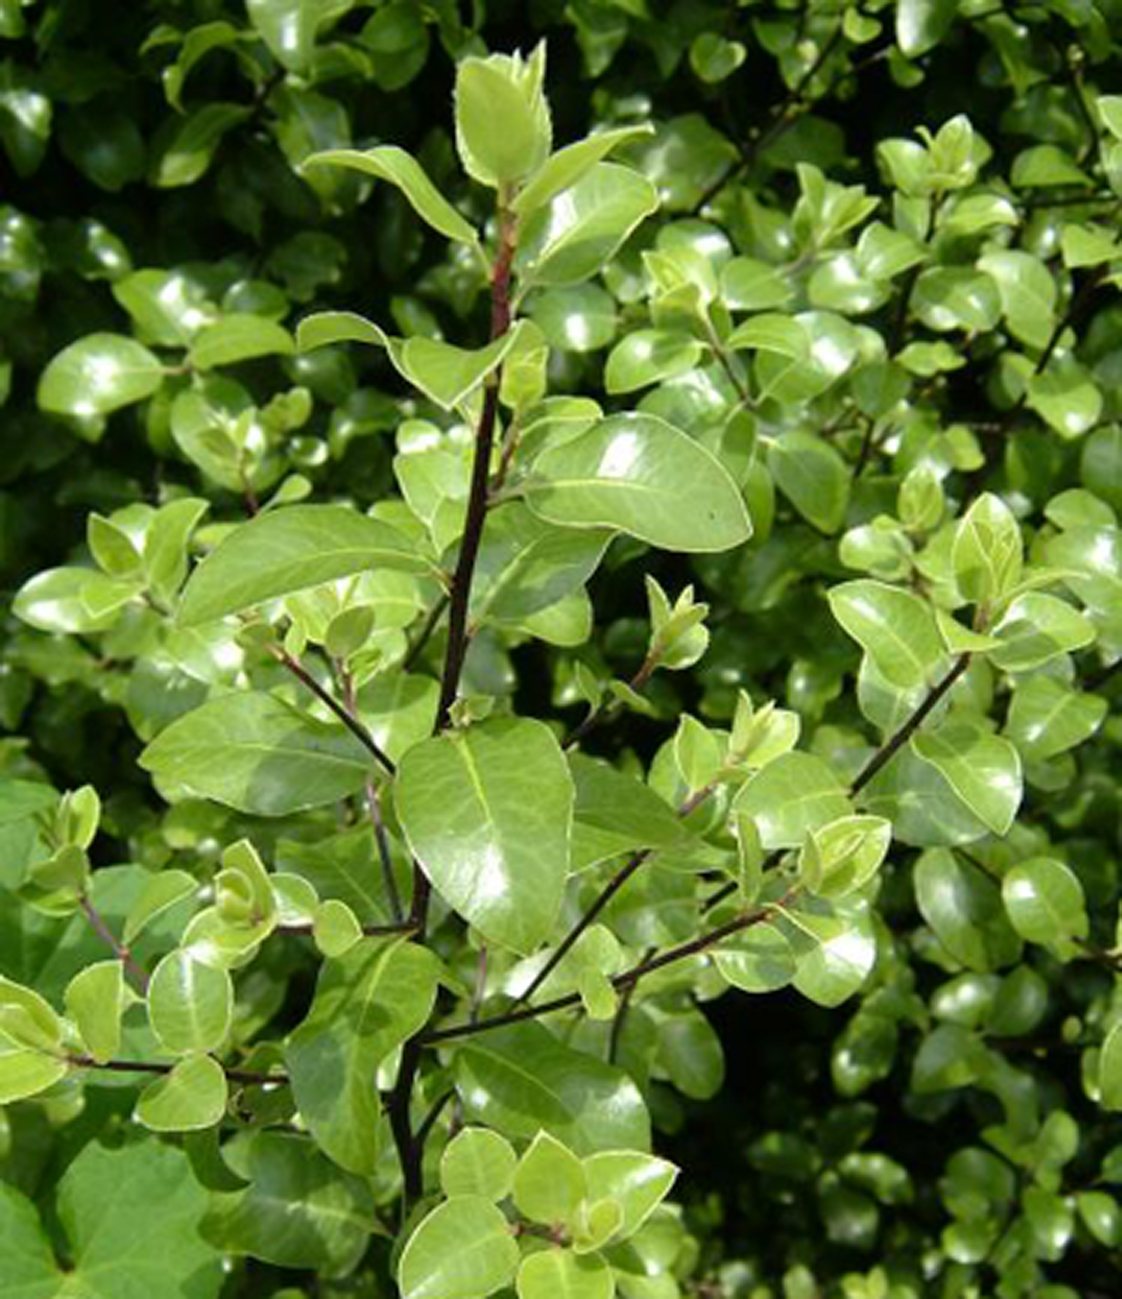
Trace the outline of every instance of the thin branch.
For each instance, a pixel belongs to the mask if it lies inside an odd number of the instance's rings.
[[[572,749],[597,727],[617,714],[624,707],[620,701],[616,700],[609,703],[602,702],[590,711],[581,723],[571,731],[561,744],[565,750]],[[641,693],[660,663],[660,656],[649,653],[640,666],[627,683],[628,689],[636,693]]]
[[[438,735],[449,726],[469,642],[468,615],[473,578],[488,507],[490,469],[498,412],[500,371],[494,371],[485,380],[483,403],[476,433],[464,529],[449,595],[449,628],[433,735]],[[397,1076],[387,1107],[392,1132],[402,1172],[405,1204],[417,1201],[423,1190],[424,1134],[412,1131],[411,1100],[421,1058],[421,1035],[415,1035],[404,1044]],[[511,324],[511,280],[517,228],[516,218],[501,206],[499,214],[500,235],[491,277],[491,340],[507,334]],[[430,881],[418,862],[414,862],[412,903],[409,918],[418,941],[424,939],[431,891]]]
[[[368,777],[364,782],[363,793],[381,867],[384,887],[391,916],[396,925],[400,925],[405,917],[395,877],[390,843],[383,818],[379,791],[373,780]],[[344,706],[350,716],[357,716],[357,700],[353,675],[342,662],[336,666],[343,693]]]
[[[391,777],[395,772],[395,765],[380,747],[360,720],[331,694],[296,658],[280,647],[274,646],[271,650],[275,658],[345,725]]]
[[[653,847],[636,851],[602,889],[598,896],[571,928],[527,987],[516,999],[516,1005],[526,1003],[550,976],[574,945],[616,894],[656,851]],[[717,787],[715,780],[697,791],[685,800],[677,810],[677,814],[683,821],[708,799]]]
[[[87,894],[83,893],[79,900],[80,907],[95,933],[114,953],[136,990],[143,996],[147,992],[149,977],[148,972],[135,961],[127,945],[117,939]]]
[[[161,1062],[118,1060],[99,1062],[86,1054],[68,1055],[65,1059],[70,1066],[120,1073],[137,1073],[157,1075],[165,1075],[171,1072],[175,1066],[175,1062]],[[230,1081],[249,1085],[288,1084],[290,1080],[286,1074],[264,1074],[222,1066],[226,1077]]]
[[[728,937],[764,922],[786,906],[793,896],[793,890],[776,902],[736,917],[694,939],[671,948],[661,954],[642,961],[625,972],[611,977],[610,981],[617,991],[624,992],[650,974],[705,951]],[[426,1046],[469,1036],[532,1019],[581,1004],[580,993],[570,993],[536,1005],[513,1010],[473,1022],[469,1021],[423,1034],[421,1041]]]
[[[449,597],[447,593],[442,593],[432,606],[418,634],[417,638],[410,647],[402,663],[402,671],[409,671],[415,664],[421,653],[438,626],[443,615],[449,604]]]
[[[895,755],[919,728],[923,722],[968,668],[971,660],[971,652],[961,653],[946,674],[931,688],[922,702],[897,730],[871,757],[855,778],[850,787],[850,796],[859,793]]]
[[[369,924],[361,926],[361,932],[364,936],[371,937],[401,935],[408,935],[415,932],[414,926],[405,920],[397,923],[385,924]],[[313,923],[294,923],[276,926],[274,932],[292,935],[311,935],[314,931]]]

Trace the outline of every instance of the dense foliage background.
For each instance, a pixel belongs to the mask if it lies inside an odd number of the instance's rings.
[[[670,1198],[610,1266],[625,1298],[981,1296],[1104,1299],[1121,1284],[1122,1056],[1118,668],[1122,655],[1121,416],[1122,7],[1110,0],[719,3],[616,0],[458,5],[449,0],[0,0],[0,552],[6,611],[0,657],[0,1102],[0,1294],[13,1297],[390,1296],[401,1175],[388,1140],[371,1172],[261,1079],[311,1007],[321,966],[394,915],[356,788],[318,810],[241,795],[138,756],[174,721],[252,685],[305,707],[315,701],[285,669],[303,656],[397,761],[430,731],[445,641],[442,593],[430,575],[382,571],[354,610],[309,596],[252,625],[173,621],[189,558],[211,551],[231,522],[304,500],[372,507],[437,558],[460,539],[471,426],[407,384],[378,348],[295,348],[295,324],[315,309],[355,309],[395,334],[481,347],[488,339],[488,267],[463,238],[443,239],[395,186],[350,169],[301,165],[315,151],[393,144],[412,151],[460,216],[498,241],[491,194],[457,163],[451,97],[459,59],[546,42],[555,148],[597,129],[652,125],[612,155],[619,171],[653,182],[657,210],[618,178],[576,215],[580,273],[525,274],[518,312],[538,328],[502,381],[530,452],[546,382],[556,421],[633,408],[664,419],[714,454],[746,500],[754,532],[742,545],[690,545],[687,521],[707,506],[690,467],[674,482],[686,540],[627,527],[606,547],[520,581],[555,581],[556,600],[481,621],[467,660],[458,721],[517,711],[568,735],[594,713],[580,746],[631,780],[603,795],[625,805],[644,776],[669,810],[703,790],[718,795],[688,814],[692,838],[646,861],[604,913],[583,963],[559,970],[554,993],[579,992],[583,1011],[539,1023],[635,1078],[657,1150],[682,1170]],[[149,1076],[96,1064],[169,1058],[119,983],[142,989],[199,907],[265,878],[260,859],[286,876],[287,933],[248,937],[220,1053],[232,1091],[207,1122],[168,1120],[166,1091],[132,1117]],[[714,961],[703,951],[642,995],[604,980],[722,918],[712,897],[785,902],[792,872],[829,913],[801,956],[790,934]],[[503,1132],[521,1151],[532,1134],[453,1053],[425,1074],[416,1117],[431,1115],[430,1166],[465,1117]],[[501,1011],[529,977],[503,952],[482,973],[461,924],[441,911],[436,946],[445,963],[438,1024]],[[863,813],[892,821],[893,847],[866,867],[826,843],[780,858],[848,808],[860,785]],[[663,847],[630,826],[570,882],[555,945],[619,867],[621,850]],[[737,691],[748,691],[771,751],[740,768],[725,750],[751,724]],[[602,1144],[582,1103],[600,1074],[580,1079],[568,1143],[585,1156]],[[65,1014],[70,1064],[40,1077],[36,1030],[59,1050],[53,1013]],[[377,792],[401,891],[409,862],[392,800]],[[688,584],[708,611],[661,617]],[[552,1293],[605,1294],[591,1270]],[[222,768],[230,759],[203,737],[191,761]],[[513,560],[499,544],[482,565],[493,584]],[[124,1011],[124,1047],[101,1016]]]

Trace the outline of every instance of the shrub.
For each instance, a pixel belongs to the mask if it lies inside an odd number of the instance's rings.
[[[0,140],[15,176],[0,244],[10,622],[3,650],[0,906],[0,1292],[23,1296],[369,1296],[611,1299],[1106,1295],[1117,1289],[1122,1157],[1109,1114],[1122,1106],[1115,668],[1122,659],[1122,436],[1117,419],[1122,118],[1114,4],[549,4],[462,17],[454,4],[194,0],[101,14],[92,3],[0,1]]]

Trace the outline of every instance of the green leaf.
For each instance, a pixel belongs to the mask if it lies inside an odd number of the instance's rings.
[[[786,280],[776,268],[764,262],[748,257],[734,257],[722,266],[720,273],[720,295],[726,307],[734,311],[767,311],[787,305],[793,296],[793,292]]]
[[[1099,1057],[1099,1076],[1100,1102],[1105,1109],[1113,1111],[1122,1110],[1122,1022],[1117,1022],[1106,1035]]]
[[[618,322],[615,300],[602,288],[593,283],[551,290],[534,295],[527,306],[528,314],[542,330],[550,346],[561,350],[582,353],[594,352],[608,345],[615,336]]]
[[[848,905],[844,903],[829,912],[819,913],[800,908],[796,923],[805,938],[811,938],[811,947],[799,956],[793,984],[798,991],[817,1004],[829,1008],[836,1007],[859,990],[872,970],[876,959],[877,942],[868,907],[857,902]],[[794,923],[797,918],[791,913],[786,917]]]
[[[121,1018],[125,1003],[125,991],[122,963],[117,959],[94,963],[81,971],[68,983],[65,995],[66,1013],[73,1020],[87,1052],[99,1064],[113,1058],[119,1049],[121,1034]]]
[[[1050,857],[1034,857],[1013,866],[1002,878],[1002,896],[1010,920],[1020,936],[1030,942],[1054,945],[1088,937],[1089,926],[1083,889],[1077,876],[1063,863]]]
[[[195,338],[188,353],[188,363],[200,371],[270,355],[291,355],[296,349],[291,335],[282,326],[264,317],[247,313],[234,313],[226,316],[202,329]]]
[[[155,355],[133,339],[109,333],[96,332],[86,335],[66,348],[52,359],[40,376],[37,395],[39,405],[44,411],[83,418],[100,417],[150,396],[161,386],[166,370]]]
[[[992,631],[1003,644],[988,654],[989,661],[1009,672],[1025,672],[1042,666],[1058,657],[1091,644],[1096,636],[1094,623],[1070,604],[1054,596],[1038,592],[1028,592],[1012,601]]]
[[[808,891],[819,896],[840,897],[861,887],[876,875],[890,847],[892,828],[890,822],[881,817],[861,816],[848,816],[811,831],[799,855],[799,877]]]
[[[407,1241],[398,1262],[397,1275],[403,1299],[479,1299],[512,1283],[519,1264],[520,1254],[506,1219],[499,1209],[487,1199],[470,1194],[451,1198],[439,1205],[422,1220]]]
[[[565,1045],[539,1024],[524,1023],[466,1039],[455,1055],[452,1070],[468,1117],[494,1127],[512,1140],[532,1139],[542,1128],[579,1155],[615,1148],[645,1149],[650,1142],[649,1121],[641,1094],[625,1072]]]
[[[574,873],[619,854],[645,848],[671,849],[688,845],[690,836],[669,804],[643,782],[605,763],[580,754],[575,754],[569,759],[576,794],[570,868]]]
[[[976,499],[956,526],[951,554],[956,584],[964,599],[983,605],[988,605],[1008,594],[1019,580],[1023,565],[1023,543],[1018,523],[1005,503],[993,493],[984,493]]]
[[[516,263],[524,282],[536,285],[570,285],[594,276],[613,256],[637,225],[658,208],[658,194],[650,181],[629,168],[610,163],[597,163],[573,185],[530,216],[521,232]]]
[[[523,179],[539,168],[548,156],[552,142],[551,114],[542,88],[545,72],[545,42],[540,43],[526,61],[518,54],[511,56],[495,54],[485,58],[469,56],[458,65],[455,90],[456,147],[465,168],[473,178],[483,184],[506,192],[512,183]]]
[[[612,1269],[605,1260],[595,1254],[578,1254],[566,1249],[551,1248],[527,1256],[522,1262],[516,1278],[516,1288],[519,1299],[612,1299],[617,1292]]]
[[[989,253],[978,259],[978,268],[991,276],[996,281],[1007,325],[1016,338],[1034,348],[1043,349],[1048,345],[1055,323],[1056,285],[1049,271],[1041,260],[1029,253],[1018,250],[1003,250]]]
[[[313,924],[313,938],[319,951],[329,957],[341,956],[362,938],[362,929],[354,914],[346,904],[337,899],[328,899],[316,908]]]
[[[122,933],[122,941],[130,946],[151,922],[182,900],[198,890],[198,881],[186,872],[178,869],[166,869],[148,878],[128,913]]]
[[[12,1187],[0,1185],[0,1282],[11,1299],[142,1299],[174,1294],[195,1299],[217,1299],[224,1278],[220,1259],[198,1232],[208,1196],[195,1180],[186,1156],[174,1148],[154,1143],[128,1144],[112,1151],[92,1141],[81,1150],[61,1178],[58,1189],[58,1217],[63,1228],[66,1268],[56,1263],[47,1234],[40,1224],[33,1205]]]
[[[743,991],[755,994],[775,991],[787,986],[792,980],[796,971],[796,959],[790,943],[786,936],[772,924],[760,923],[747,928],[721,944],[714,954],[717,967],[723,977],[733,986]]]
[[[344,1173],[324,1157],[305,1134],[261,1130],[240,1134],[221,1148],[230,1170],[250,1184],[235,1194],[214,1194],[202,1228],[208,1240],[225,1254],[246,1255],[280,1267],[314,1270],[333,1276],[351,1273],[367,1249],[376,1221],[373,1196],[368,1181]]]
[[[440,1182],[445,1195],[449,1197],[467,1195],[481,1196],[495,1202],[503,1200],[510,1194],[517,1160],[513,1147],[502,1136],[485,1128],[468,1127],[462,1129],[446,1146],[440,1161]]]
[[[1022,776],[1020,759],[1016,749],[1010,742],[971,723],[950,721],[935,731],[921,731],[912,737],[911,746],[916,755],[938,768],[964,803],[994,834],[1004,835],[1011,827],[1022,797]]]
[[[505,719],[474,725],[465,731],[438,736],[411,749],[403,758],[395,782],[395,805],[410,847],[441,896],[490,941],[526,954],[548,937],[558,914],[567,870],[574,792],[567,766],[553,733],[540,722],[523,719]]]
[[[154,152],[149,167],[151,183],[158,188],[174,188],[188,186],[204,175],[209,168],[224,136],[251,116],[253,109],[240,104],[213,102],[207,104],[183,118],[169,118],[153,145]]]
[[[623,1211],[620,1224],[613,1236],[613,1241],[622,1241],[634,1235],[668,1194],[677,1176],[677,1168],[665,1159],[634,1151],[614,1150],[595,1152],[583,1161],[589,1201],[594,1202],[609,1199],[617,1203]]]
[[[570,188],[619,146],[652,133],[649,123],[597,132],[558,151],[545,160],[517,195],[511,205],[511,210],[524,219],[562,192]]]
[[[1013,963],[1020,956],[1021,942],[1006,917],[998,885],[978,866],[960,861],[951,851],[935,849],[922,854],[915,866],[914,875],[917,902],[922,915],[948,953],[969,969],[983,972]]]
[[[1098,423],[1103,409],[1103,397],[1090,372],[1069,358],[1052,361],[1043,373],[1030,375],[1027,387],[1027,405],[1041,415],[1052,429],[1068,440],[1080,438]]]
[[[156,778],[238,810],[262,816],[279,816],[339,801],[361,788],[372,768],[369,752],[348,730],[317,721],[271,695],[257,692],[239,692],[214,698],[166,727],[142,752],[139,763]]]
[[[896,9],[896,39],[901,50],[908,58],[915,58],[931,49],[940,42],[953,23],[957,7],[956,0],[901,0]]]
[[[547,521],[578,527],[615,527],[660,548],[693,552],[721,551],[743,543],[751,537],[751,524],[737,486],[714,456],[686,434],[655,416],[633,413],[610,416],[574,438],[544,451],[534,462],[532,475],[523,488],[531,510]],[[690,510],[682,510],[682,484],[689,484]]]
[[[822,533],[835,533],[843,525],[849,501],[849,469],[834,447],[813,435],[793,429],[773,442],[767,450],[767,468],[775,480],[775,484],[802,516]]]
[[[1010,707],[1005,730],[1028,763],[1046,761],[1079,745],[1091,737],[1103,723],[1108,707],[1106,700],[1098,696],[1077,692],[1048,676],[1034,675],[1017,683]]]
[[[397,187],[417,214],[433,228],[450,239],[471,245],[477,244],[477,232],[443,196],[416,159],[405,150],[395,146],[381,146],[367,150],[335,149],[314,153],[303,161],[302,168],[324,165],[346,168],[381,179]]]
[[[140,1093],[135,1110],[135,1119],[149,1130],[159,1132],[179,1132],[203,1130],[219,1124],[225,1112],[227,1099],[226,1078],[221,1065],[208,1055],[189,1055],[180,1060],[166,1076],[151,1083]]]
[[[155,968],[147,990],[149,1021],[162,1045],[173,1054],[204,1052],[222,1047],[230,1027],[233,1011],[233,990],[230,977],[227,971],[198,963],[186,950],[174,950],[163,958]]]
[[[570,1222],[588,1192],[583,1164],[568,1148],[547,1132],[538,1133],[519,1161],[513,1178],[513,1202],[519,1213],[534,1222],[546,1224],[561,1224]]]
[[[682,375],[695,367],[703,353],[703,345],[685,331],[662,329],[641,329],[628,332],[607,357],[605,371],[605,389],[612,394],[629,392]]]
[[[0,1104],[6,1104],[32,1096],[46,1089],[65,1076],[68,1066],[62,1051],[63,1026],[58,1016],[40,994],[0,976]]]
[[[196,626],[317,585],[381,567],[408,572],[425,572],[429,566],[418,556],[415,544],[388,524],[342,505],[296,505],[262,514],[232,530],[192,573],[185,587],[177,619],[181,626]]]
[[[918,596],[901,588],[870,580],[859,580],[833,586],[827,594],[832,613],[843,628],[865,651],[883,676],[894,685],[906,689],[929,682],[934,669],[945,662],[946,655],[931,606]]]
[[[139,270],[112,284],[112,294],[134,320],[143,341],[166,347],[185,347],[199,330],[215,320],[218,311],[207,299],[205,291],[197,280],[181,272],[154,270]]]
[[[353,1173],[373,1173],[380,1148],[380,1102],[374,1079],[381,1062],[426,1023],[435,1000],[439,964],[433,952],[397,938],[366,938],[355,944],[341,957],[324,961],[310,1014],[288,1039],[285,1056],[296,1102],[303,1120],[319,1144],[334,1161]]]
[[[830,767],[818,757],[806,753],[792,752],[781,755],[757,772],[742,786],[733,804],[735,812],[752,817],[759,832],[761,844],[766,850],[800,847],[807,832],[849,815],[852,810],[844,788]]]

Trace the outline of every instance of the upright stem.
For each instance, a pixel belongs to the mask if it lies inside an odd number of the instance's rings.
[[[150,975],[133,958],[129,949],[124,943],[119,942],[87,894],[83,894],[79,901],[81,909],[96,934],[114,953],[138,993],[146,995]]]
[[[448,599],[448,637],[433,735],[438,735],[449,727],[469,643],[468,620],[472,583],[487,511],[490,470],[498,412],[500,373],[497,369],[486,378],[480,419],[477,427],[463,536]],[[404,1044],[398,1075],[388,1103],[388,1114],[402,1172],[406,1204],[418,1199],[423,1190],[422,1162],[426,1127],[413,1132],[410,1107],[421,1056],[420,1033]],[[516,218],[501,206],[499,244],[492,270],[490,340],[503,336],[511,327],[511,277],[516,235]],[[414,862],[413,891],[409,923],[415,931],[414,941],[424,941],[431,889],[430,883],[419,863]]]

